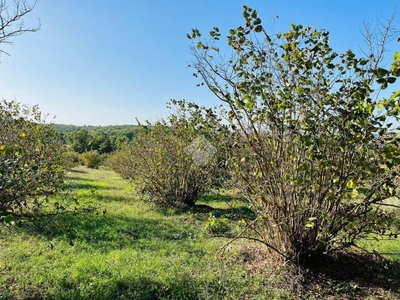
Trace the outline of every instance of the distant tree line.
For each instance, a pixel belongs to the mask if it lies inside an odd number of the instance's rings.
[[[83,153],[91,151],[96,151],[100,154],[105,154],[110,153],[121,148],[123,144],[131,141],[138,131],[139,127],[135,125],[93,126],[79,126],[73,125],[55,124],[54,127],[62,136],[65,143],[69,145],[70,149],[78,153]]]

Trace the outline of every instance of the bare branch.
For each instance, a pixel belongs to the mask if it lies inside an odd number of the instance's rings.
[[[393,25],[395,18],[397,14],[397,5],[389,18],[377,17],[375,24],[373,25],[368,21],[363,21],[361,33],[363,35],[367,50],[361,49],[362,53],[371,59],[372,68],[375,69],[384,60],[384,55],[387,51],[387,47],[389,43],[395,40],[398,35],[400,30]]]
[[[12,11],[7,4],[6,0],[0,0],[0,44],[12,44],[14,38],[24,33],[29,32],[37,32],[41,26],[40,19],[38,25],[34,27],[26,26],[24,19],[34,8],[36,4],[36,0],[30,5],[27,0],[15,0]],[[0,48],[0,55],[5,54],[9,55],[10,54]]]

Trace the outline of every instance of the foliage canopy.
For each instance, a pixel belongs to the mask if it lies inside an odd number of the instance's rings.
[[[176,113],[172,113],[168,120],[163,120],[143,127],[131,144],[124,147],[122,151],[116,153],[110,160],[112,167],[124,177],[133,179],[142,187],[144,192],[149,195],[162,207],[179,206],[183,205],[192,206],[203,194],[220,185],[226,174],[222,167],[223,161],[220,156],[222,152],[218,150],[218,137],[213,130],[219,119],[211,110],[204,110],[195,104],[172,100],[171,102],[176,108]]]
[[[5,100],[0,103],[0,216],[17,215],[27,216],[37,213],[49,196],[60,190],[63,183],[64,174],[63,159],[64,146],[58,134],[51,125],[46,124],[37,106],[29,107],[13,101],[9,102]]]
[[[229,31],[227,42],[232,50],[231,55],[221,54],[218,45],[221,35],[217,26],[212,29],[207,40],[202,39],[200,31],[194,28],[188,36],[192,41],[193,66],[202,82],[223,102],[234,137],[230,160],[237,186],[259,212],[257,220],[249,225],[259,240],[289,260],[298,261],[308,257],[349,247],[359,239],[372,232],[384,234],[389,227],[391,218],[382,208],[387,198],[398,197],[396,179],[400,153],[397,136],[390,121],[393,116],[398,117],[400,91],[388,99],[380,99],[376,97],[378,91],[395,82],[400,72],[395,66],[388,70],[377,65],[375,57],[358,57],[350,50],[339,55],[329,46],[329,32],[299,25],[291,25],[290,30],[284,33],[268,35],[256,11],[244,5],[243,15],[245,25]]]

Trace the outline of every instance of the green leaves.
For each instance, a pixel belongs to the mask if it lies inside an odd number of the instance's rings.
[[[391,172],[400,157],[398,141],[386,127],[392,115],[400,119],[400,92],[396,92],[388,99],[375,99],[376,82],[384,89],[396,82],[400,72],[400,53],[396,54],[390,70],[380,67],[372,69],[374,65],[373,57],[359,58],[351,49],[339,55],[330,47],[328,31],[292,24],[290,30],[270,37],[256,11],[244,5],[243,14],[245,25],[229,30],[228,43],[232,54],[225,61],[222,52],[219,60],[209,57],[204,48],[198,49],[194,46],[194,65],[212,91],[226,106],[225,114],[234,140],[231,149],[230,160],[234,178],[233,183],[260,212],[261,238],[293,259],[346,247],[361,236],[368,233],[374,221],[367,217],[372,203],[376,204],[394,192],[386,187],[393,186],[395,177]],[[217,47],[213,42],[207,47]],[[351,224],[355,229],[351,229],[345,224]]]
[[[400,76],[400,72],[397,72],[397,71],[396,67],[392,72],[396,77],[392,76],[389,76],[391,72],[390,71],[382,68],[378,68],[372,72],[374,73],[372,74],[376,75],[377,79],[376,81],[381,85],[381,87],[383,90],[387,88],[389,84],[391,84],[395,83],[396,79],[397,76]]]
[[[390,72],[387,70],[382,68],[378,68],[372,72],[379,78],[381,78],[389,74]]]
[[[220,164],[222,152],[217,145],[225,143],[222,139],[227,130],[223,126],[218,128],[218,134],[215,125],[221,121],[218,115],[211,109],[206,109],[193,103],[189,103],[183,100],[171,100],[174,110],[167,120],[161,120],[149,126],[148,130],[144,130],[135,136],[133,143],[128,145],[122,150],[113,155],[119,159],[121,165],[131,166],[127,168],[115,168],[126,177],[134,180],[143,188],[143,192],[151,197],[160,207],[166,207],[187,205],[192,206],[201,196],[212,188],[220,185],[222,180],[227,176],[226,171]]]
[[[15,221],[15,217],[12,215],[8,215],[6,216],[2,216],[0,217],[0,221],[1,221],[7,224],[11,224]]]
[[[258,18],[252,22],[254,23],[252,24],[256,25],[260,25],[261,24],[261,20],[262,19]]]
[[[254,31],[258,33],[262,32],[263,28],[261,25],[259,25],[255,27],[254,30]]]
[[[313,228],[315,226],[315,222],[314,221],[318,219],[315,217],[310,217],[309,219],[308,217],[307,223],[305,225],[306,228]]]
[[[192,29],[192,33],[191,34],[187,34],[186,37],[189,39],[193,39],[202,37],[201,36],[201,34],[199,30],[197,29]]]
[[[0,215],[5,215],[4,222],[11,222],[12,216],[31,216],[40,213],[49,195],[57,193],[63,184],[64,170],[64,145],[54,128],[50,125],[45,123],[37,106],[30,107],[13,101],[9,102],[5,100],[0,104],[0,112],[3,117],[0,120]]]

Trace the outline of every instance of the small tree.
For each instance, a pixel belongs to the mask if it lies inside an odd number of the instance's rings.
[[[102,158],[98,151],[96,150],[92,150],[81,154],[81,159],[85,167],[94,169],[98,169],[102,162]]]
[[[125,147],[122,151],[115,153],[114,168],[124,176],[135,180],[142,188],[145,193],[149,195],[162,207],[186,205],[192,207],[203,194],[220,185],[224,178],[223,160],[219,159],[222,153],[218,151],[219,147],[217,143],[218,137],[212,130],[212,124],[218,120],[211,110],[203,114],[200,108],[194,104],[172,100],[173,104],[177,105],[178,109],[176,113],[171,115],[168,121],[161,121],[154,124],[149,124],[136,135],[131,145]]]
[[[29,107],[13,101],[9,102],[4,100],[0,105],[0,216],[14,215],[27,216],[37,214],[49,197],[61,189],[64,175],[63,159],[64,145],[53,127],[45,122],[37,106]]]
[[[198,30],[194,29],[188,37],[196,41],[191,48],[194,60],[192,64],[204,84],[224,103],[235,140],[231,158],[236,183],[246,197],[260,211],[257,220],[249,225],[257,234],[257,239],[289,260],[298,262],[308,257],[348,247],[355,244],[357,240],[372,232],[384,234],[388,227],[391,218],[382,208],[387,198],[397,196],[397,186],[394,180],[397,175],[395,167],[399,162],[398,140],[390,122],[391,116],[397,116],[399,109],[399,92],[389,99],[379,99],[375,97],[380,86],[384,89],[390,84],[395,82],[400,73],[396,67],[387,70],[378,66],[380,59],[375,57],[359,58],[350,50],[342,54],[336,53],[329,45],[329,32],[293,24],[288,32],[274,35],[270,35],[266,32],[256,11],[245,6],[243,14],[245,25],[230,30],[227,41],[233,52],[228,58],[221,53],[217,44],[221,36],[218,28],[214,27],[210,32],[210,39],[205,41]]]
[[[90,151],[90,141],[92,137],[90,133],[86,130],[84,129],[80,129],[80,130],[71,134],[71,139],[72,141],[71,146],[72,150],[78,153],[83,153],[87,151]]]

